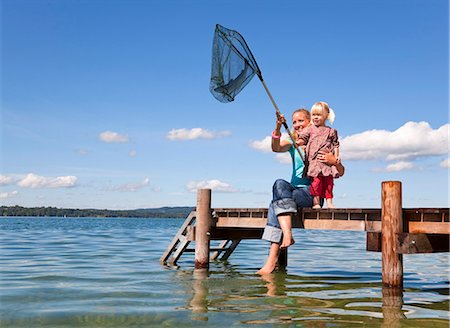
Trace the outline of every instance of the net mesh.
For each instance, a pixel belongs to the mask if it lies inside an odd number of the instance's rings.
[[[215,98],[223,103],[232,102],[242,89],[248,84],[255,74],[261,75],[260,71],[254,58],[243,37],[238,32],[225,28],[217,23],[214,36],[213,46],[211,76],[210,85],[210,91]]]

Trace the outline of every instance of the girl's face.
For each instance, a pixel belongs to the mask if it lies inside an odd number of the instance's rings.
[[[305,127],[310,123],[310,121],[307,117],[304,112],[295,112],[292,117],[292,124],[295,131],[299,131]]]
[[[325,124],[325,120],[326,118],[324,114],[324,111],[319,109],[320,110],[313,110],[312,115],[312,120],[314,125],[317,126],[324,126]]]

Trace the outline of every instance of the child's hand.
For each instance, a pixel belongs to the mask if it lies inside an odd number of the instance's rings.
[[[304,147],[304,140],[300,139],[297,139],[295,142],[297,146],[301,146],[303,149],[304,152],[306,147],[305,145]]]

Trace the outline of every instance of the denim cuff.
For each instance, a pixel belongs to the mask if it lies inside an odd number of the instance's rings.
[[[282,240],[282,230],[279,228],[268,225],[266,225],[263,232],[262,239],[272,242],[280,244]]]
[[[281,214],[288,213],[296,213],[297,211],[297,205],[293,199],[291,198],[284,198],[274,201],[273,200],[273,205],[274,211],[276,215],[277,216]]]

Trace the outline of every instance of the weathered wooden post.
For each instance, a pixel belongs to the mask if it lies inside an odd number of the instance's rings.
[[[210,250],[210,231],[212,218],[211,217],[211,189],[199,189],[197,192],[196,225],[195,226],[195,269],[209,268]]]
[[[284,271],[286,269],[288,262],[288,248],[281,248],[278,257],[278,264],[280,269]]]
[[[384,286],[403,288],[403,261],[402,254],[398,254],[396,251],[396,245],[397,233],[403,233],[402,204],[402,197],[401,182],[397,181],[384,181],[382,184],[382,204],[381,208],[382,224],[382,240],[381,244],[382,256],[382,282]]]

